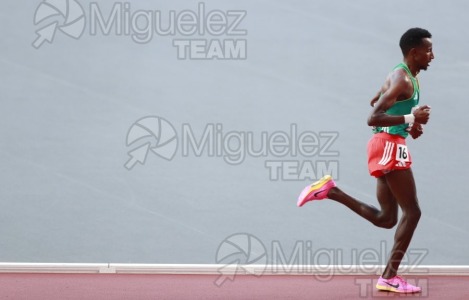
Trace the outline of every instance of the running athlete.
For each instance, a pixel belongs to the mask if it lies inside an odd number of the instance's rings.
[[[398,212],[398,205],[402,211],[402,215],[394,237],[394,243],[387,265],[376,286],[377,289],[401,293],[409,293],[420,292],[421,288],[407,283],[403,278],[396,274],[404,255],[407,250],[421,215],[417,197],[415,183],[411,167],[412,160],[406,144],[406,138],[409,134],[416,140],[423,132],[422,124],[428,123],[430,112],[430,107],[426,105],[419,107],[420,93],[417,75],[422,70],[426,70],[434,57],[432,46],[431,35],[427,30],[419,28],[411,28],[402,35],[399,44],[403,54],[403,62],[396,66],[388,76],[377,95],[371,101],[372,111],[368,118],[368,125],[373,127],[373,136],[367,144],[369,174],[377,178],[377,196],[380,206],[380,210],[371,205],[362,202],[350,196],[337,187],[331,176],[327,175],[303,190],[299,197],[297,205],[301,207],[308,201],[330,198],[346,206],[359,215],[379,227],[391,229],[397,224]]]

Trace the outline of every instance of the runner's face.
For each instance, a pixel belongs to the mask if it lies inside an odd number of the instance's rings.
[[[434,58],[434,56],[432,48],[432,42],[430,38],[424,38],[421,45],[420,46],[416,48],[414,59],[418,64],[420,69],[427,70],[428,66],[429,67],[430,63]]]

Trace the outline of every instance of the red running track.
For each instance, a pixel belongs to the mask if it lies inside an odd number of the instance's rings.
[[[407,277],[409,283],[418,283],[423,289],[422,294],[404,295],[375,291],[374,286],[378,277],[362,276],[336,276],[324,281],[319,280],[313,276],[290,276],[276,275],[256,277],[249,275],[236,276],[233,281],[226,280],[219,288],[213,283],[219,278],[215,275],[160,275],[98,274],[18,274],[0,274],[0,299],[12,299],[16,300],[29,299],[37,300],[96,299],[104,300],[109,299],[153,299],[262,299],[342,299],[406,298],[445,299],[469,299],[469,277],[449,276],[425,276]]]

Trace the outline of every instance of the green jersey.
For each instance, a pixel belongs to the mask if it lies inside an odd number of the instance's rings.
[[[418,80],[414,77],[405,63],[401,63],[392,70],[400,69],[404,69],[406,71],[412,82],[413,88],[413,94],[409,99],[398,101],[386,111],[386,114],[393,115],[404,115],[412,113],[412,108],[418,105],[419,101],[419,96],[420,94]],[[373,133],[385,132],[390,134],[399,135],[405,138],[408,136],[408,132],[406,130],[409,125],[408,123],[401,124],[387,127],[373,127]]]

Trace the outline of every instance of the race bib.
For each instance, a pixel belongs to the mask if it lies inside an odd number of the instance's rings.
[[[397,144],[396,159],[397,161],[404,162],[409,162],[409,158],[408,149],[406,145],[401,144]]]

